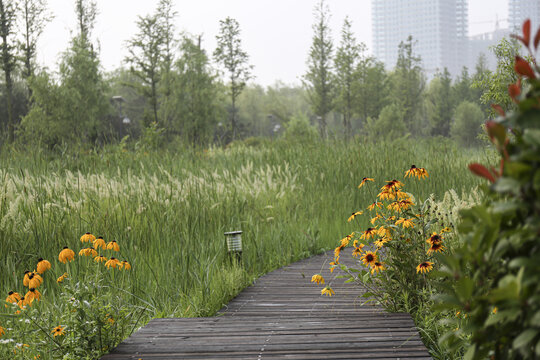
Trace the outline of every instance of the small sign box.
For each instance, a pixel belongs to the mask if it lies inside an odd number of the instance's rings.
[[[242,236],[242,231],[232,231],[230,232],[225,232],[227,248],[229,252],[233,252],[240,253],[242,252],[242,241],[241,234]]]

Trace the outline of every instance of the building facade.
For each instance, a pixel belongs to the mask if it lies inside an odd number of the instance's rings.
[[[453,76],[459,74],[463,65],[468,64],[468,11],[467,0],[372,0],[373,49],[375,57],[382,61],[387,69],[391,69],[396,65],[398,54],[398,45],[411,35],[415,41],[414,52],[422,58],[422,66],[429,79],[436,73],[447,68]]]
[[[516,31],[517,29],[521,35],[521,29],[523,22],[530,17],[532,26],[531,25],[532,38],[535,35],[537,30],[540,25],[540,0],[509,0],[509,18],[508,20],[511,33],[517,33]]]

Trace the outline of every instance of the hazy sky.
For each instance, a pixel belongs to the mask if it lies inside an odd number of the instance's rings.
[[[219,29],[219,21],[229,16],[235,18],[240,25],[244,50],[249,54],[256,82],[263,85],[272,85],[277,79],[289,84],[298,83],[305,70],[305,64],[312,37],[313,9],[318,0],[174,0],[175,8],[178,13],[176,24],[179,31],[203,35],[203,46],[210,55],[215,47],[215,37]],[[138,15],[144,15],[154,12],[158,0],[97,0],[99,12],[94,37],[100,44],[100,57],[105,70],[111,70],[121,65],[126,54],[125,42],[137,32],[136,21]],[[60,53],[67,48],[69,39],[76,26],[74,11],[74,0],[49,0],[49,7],[55,18],[46,28],[39,45],[38,62],[54,70]],[[331,13],[331,27],[335,44],[339,43],[340,28],[346,15],[351,19],[356,37],[371,49],[371,0],[327,0]],[[494,30],[496,16],[505,27],[508,10],[507,0],[469,0],[469,33],[472,35]]]

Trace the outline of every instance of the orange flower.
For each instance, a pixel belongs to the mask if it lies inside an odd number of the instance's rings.
[[[358,188],[362,188],[364,184],[368,181],[369,181],[373,182],[374,180],[375,179],[371,178],[364,177],[361,182],[358,186]]]
[[[39,257],[37,267],[37,271],[40,275],[51,268],[51,266],[50,262]]]
[[[67,263],[69,260],[69,262],[74,260],[75,255],[74,251],[68,248],[69,247],[64,247],[62,251],[60,252],[59,257],[59,261],[63,263]]]

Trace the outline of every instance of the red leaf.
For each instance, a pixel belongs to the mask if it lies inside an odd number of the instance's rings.
[[[520,95],[521,91],[520,85],[519,87],[518,84],[511,84],[508,86],[508,90],[509,96],[515,101],[513,102],[518,102],[517,97],[518,96]]]
[[[499,105],[497,104],[491,104],[491,106],[499,115],[504,117],[505,116],[505,112],[503,108]]]
[[[540,26],[539,28],[534,39],[534,44],[535,50],[537,49],[540,42]]]
[[[477,163],[473,163],[468,166],[471,172],[472,172],[476,175],[483,177],[487,179],[491,182],[493,183],[496,181],[494,177],[489,171],[487,168],[482,165]]]
[[[531,79],[535,79],[536,77],[533,70],[527,61],[526,61],[522,58],[518,56],[516,56],[515,64],[514,68],[517,74],[527,77]]]
[[[505,141],[506,137],[506,128],[502,125],[494,121],[491,120],[486,122],[486,127],[488,134],[493,141],[494,137],[497,141],[499,145],[503,145]]]
[[[523,32],[523,42],[527,48],[528,46],[529,48],[530,41],[531,23],[530,19],[527,19],[523,24],[522,30]]]

